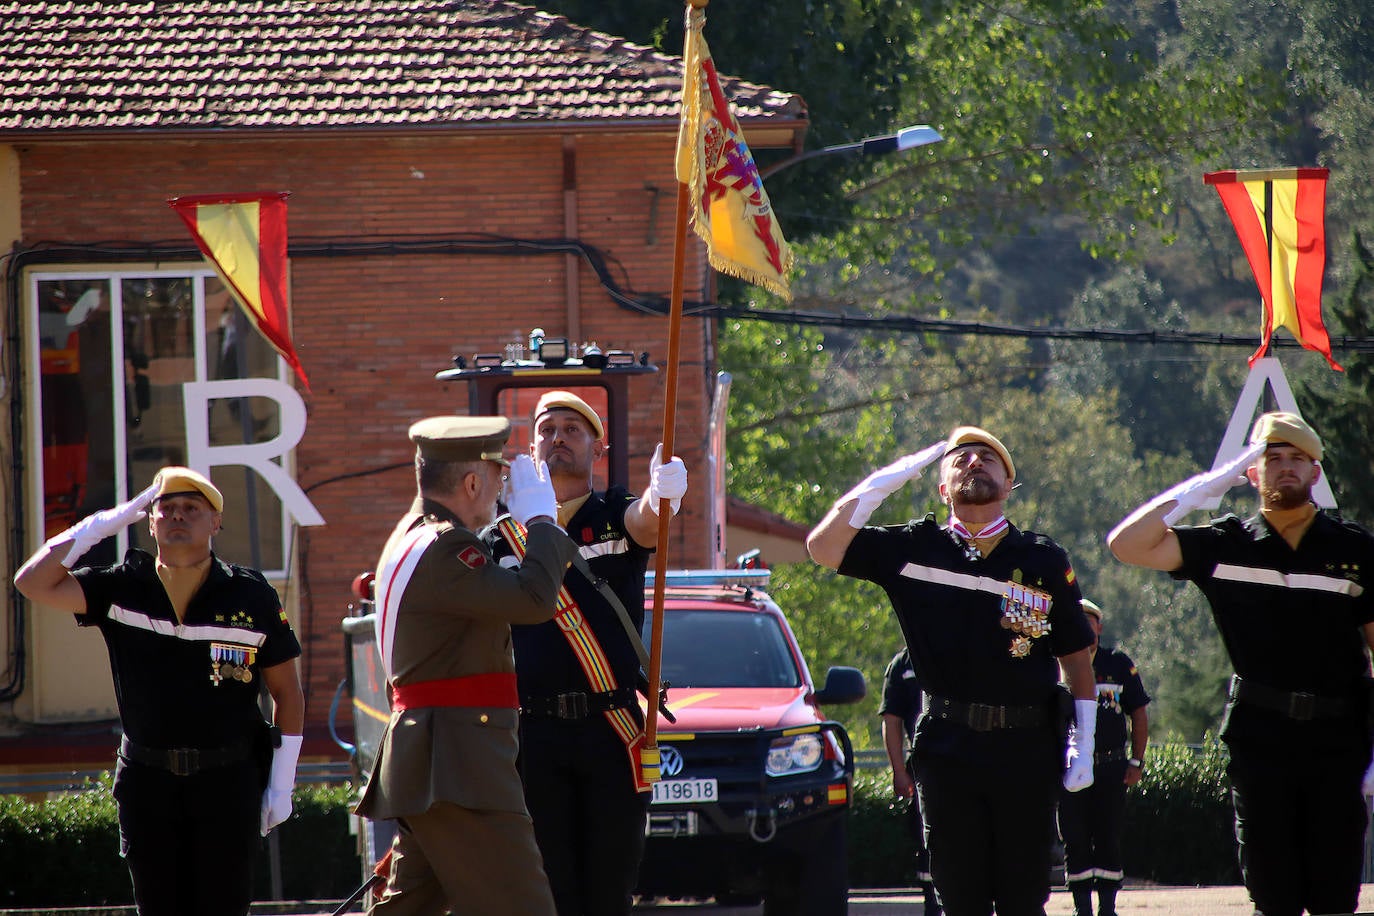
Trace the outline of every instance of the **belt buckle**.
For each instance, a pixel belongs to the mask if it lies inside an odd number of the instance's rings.
[[[589,713],[589,706],[587,694],[583,692],[571,692],[557,695],[556,700],[557,717],[564,719],[579,719],[587,717]]]
[[[1317,710],[1317,698],[1314,694],[1303,692],[1295,692],[1290,694],[1288,706],[1288,717],[1300,721],[1307,721],[1315,717]]]
[[[190,776],[199,770],[199,751],[195,748],[176,748],[168,751],[167,756],[168,769],[174,776]]]
[[[1005,707],[984,705],[984,704],[970,704],[969,717],[969,725],[974,731],[984,732],[1005,726]]]

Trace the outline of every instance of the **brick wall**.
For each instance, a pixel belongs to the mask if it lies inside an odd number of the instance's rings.
[[[378,253],[367,256],[293,258],[291,276],[295,347],[311,380],[307,433],[296,454],[298,480],[327,521],[327,526],[297,530],[299,621],[311,730],[321,728],[343,666],[338,620],[345,614],[352,577],[373,564],[387,534],[414,494],[406,427],[427,414],[467,411],[466,386],[433,380],[456,353],[499,352],[504,343],[538,325],[556,337],[568,329],[567,270],[575,269],[581,339],[648,353],[661,368],[667,360],[668,319],[634,313],[613,302],[587,266],[560,253],[519,256]],[[23,241],[187,243],[184,227],[163,201],[175,195],[254,190],[289,190],[290,242],[406,237],[450,238],[480,233],[528,240],[566,237],[563,138],[553,134],[456,137],[141,143],[119,142],[36,144],[21,150]],[[619,283],[635,291],[665,294],[670,290],[675,196],[672,135],[598,134],[575,137],[577,238],[606,252]],[[707,563],[704,447],[710,382],[710,327],[690,317],[683,324],[675,448],[695,475],[693,489],[674,527],[670,567]],[[631,485],[642,488],[663,415],[663,373],[631,381]],[[701,299],[705,260],[692,244],[686,298]]]

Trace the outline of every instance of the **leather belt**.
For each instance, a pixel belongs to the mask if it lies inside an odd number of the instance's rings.
[[[622,687],[604,692],[570,692],[552,695],[522,696],[520,701],[521,713],[533,717],[575,720],[619,708],[628,708],[637,704],[637,694],[633,687]]]
[[[1228,696],[1234,699],[1279,713],[1285,717],[1299,721],[1306,721],[1316,718],[1331,718],[1346,715],[1353,711],[1353,704],[1347,699],[1320,695],[1304,692],[1292,692],[1270,687],[1233,675]]]
[[[211,749],[187,748],[160,749],[139,745],[123,735],[119,754],[128,761],[161,769],[178,776],[188,776],[199,772],[240,762],[249,758],[253,750],[251,744]]]
[[[1106,763],[1125,760],[1127,757],[1125,750],[1121,748],[1113,748],[1097,751],[1094,755],[1094,763]]]
[[[923,700],[924,713],[940,719],[957,722],[977,731],[983,732],[998,729],[1039,727],[1049,723],[1048,708],[1039,705],[1027,706],[997,706],[974,703],[965,703],[927,694]]]
[[[518,693],[515,673],[497,672],[450,678],[391,685],[392,710],[397,711],[428,707],[459,707],[514,708],[518,707]]]

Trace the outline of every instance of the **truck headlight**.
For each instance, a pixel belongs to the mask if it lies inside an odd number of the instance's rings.
[[[773,777],[799,774],[816,770],[822,762],[824,749],[821,737],[813,732],[799,735],[775,739],[769,749],[766,765],[766,773]]]

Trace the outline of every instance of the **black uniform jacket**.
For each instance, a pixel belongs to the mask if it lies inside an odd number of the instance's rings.
[[[902,719],[904,734],[909,741],[915,730],[915,724],[921,712],[922,698],[922,688],[911,664],[909,650],[904,648],[895,655],[885,671],[879,711],[879,715],[893,715]]]
[[[960,702],[1004,706],[1044,706],[1052,711],[1060,696],[1058,657],[1089,647],[1093,635],[1080,606],[1081,595],[1067,553],[1048,537],[1011,527],[987,558],[970,558],[956,535],[936,523],[933,516],[901,526],[867,527],[857,532],[838,571],[842,574],[872,581],[884,588],[892,602],[924,690],[930,695]],[[937,753],[986,759],[999,755],[997,746],[1014,743],[1022,729],[1003,729],[981,734],[953,721],[923,715],[917,725],[916,754]],[[1034,607],[1037,624],[1028,627],[1025,612]]]
[[[1320,510],[1295,550],[1259,515],[1243,520],[1230,515],[1203,526],[1175,528],[1184,562],[1172,575],[1196,583],[1208,600],[1235,672],[1244,679],[1275,689],[1352,700],[1352,713],[1338,729],[1331,720],[1316,719],[1303,724],[1250,704],[1231,704],[1221,735],[1229,740],[1268,743],[1292,741],[1294,728],[1304,732],[1310,742],[1366,740],[1363,719],[1367,661],[1362,626],[1374,620],[1374,538],[1362,528]]]
[[[1098,704],[1095,745],[1098,753],[1123,751],[1129,734],[1129,717],[1132,712],[1147,705],[1150,700],[1134,663],[1124,652],[1100,645],[1093,658],[1093,669],[1096,683]]]
[[[77,568],[72,574],[85,594],[87,611],[75,616],[80,625],[98,627],[107,643],[122,726],[128,738],[147,747],[212,749],[246,745],[259,738],[264,721],[258,705],[261,668],[271,667],[301,655],[301,649],[284,612],[277,592],[258,571],[226,563],[213,555],[205,582],[191,599],[180,623],[156,570],[155,557],[137,547],[127,551],[123,562],[114,566]],[[216,647],[221,654],[228,652],[251,676],[213,678]]]
[[[593,492],[567,524],[567,531],[594,574],[606,582],[622,603],[637,633],[643,630],[645,573],[650,550],[637,544],[624,529],[625,510],[638,498],[622,487],[614,487],[604,493]],[[553,620],[535,625],[519,625],[512,628],[521,697],[537,697],[592,689],[562,630]],[[580,570],[570,567],[563,581],[604,651],[620,687],[634,688],[640,667],[639,656],[615,609]],[[488,542],[503,564],[509,563],[510,547],[498,533],[487,533]],[[631,713],[639,717],[637,705]]]

